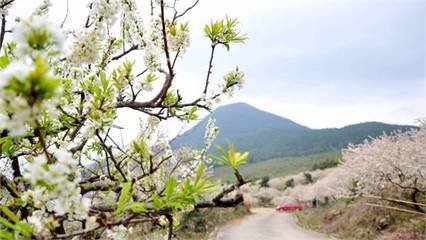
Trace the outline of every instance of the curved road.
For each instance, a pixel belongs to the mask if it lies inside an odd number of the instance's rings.
[[[212,239],[217,240],[295,240],[319,240],[332,239],[299,227],[295,222],[292,216],[288,213],[276,212],[272,209],[252,209],[252,214],[237,221],[234,221],[223,227],[217,231]]]

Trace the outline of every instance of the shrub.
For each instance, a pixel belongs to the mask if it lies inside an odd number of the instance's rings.
[[[260,196],[259,199],[259,205],[263,207],[268,207],[272,206],[272,198],[270,197],[264,196]]]
[[[338,158],[334,159],[330,159],[328,158],[324,161],[319,163],[315,163],[312,168],[312,171],[318,170],[318,169],[322,170],[328,168],[336,167],[339,163],[339,159]]]
[[[261,179],[259,185],[260,183],[260,187],[269,187],[269,183],[268,185],[270,178],[269,176],[263,176]]]
[[[291,188],[295,186],[294,179],[292,178],[288,180],[287,180],[285,184],[286,188]]]
[[[305,180],[305,184],[309,184],[314,182],[311,174],[307,172],[305,172],[304,175]]]

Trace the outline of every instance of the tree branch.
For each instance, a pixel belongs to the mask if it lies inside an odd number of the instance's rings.
[[[4,40],[6,31],[6,19],[5,14],[2,14],[1,21],[0,38],[0,51],[3,45]]]

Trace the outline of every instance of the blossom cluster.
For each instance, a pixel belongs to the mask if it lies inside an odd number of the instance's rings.
[[[18,54],[19,58],[13,61],[0,72],[1,81],[0,86],[0,129],[8,130],[12,136],[21,136],[25,134],[28,126],[34,127],[37,123],[45,118],[54,118],[57,114],[56,107],[60,100],[61,91],[60,80],[50,72],[46,58],[51,54],[56,55],[61,48],[62,42],[62,38],[58,35],[58,31],[43,17],[32,17],[21,22],[17,28],[15,39],[17,43],[16,53]]]
[[[29,56],[33,58],[38,56],[49,55],[57,55],[63,50],[64,38],[63,34],[61,34],[61,30],[54,24],[50,22],[43,16],[33,16],[29,18],[21,21],[14,31],[14,40],[16,41],[17,45],[16,53],[20,56]]]
[[[236,88],[240,88],[243,86],[245,78],[245,74],[237,67],[235,69],[229,72],[223,77],[225,81],[225,82],[223,85],[223,91],[231,95],[235,89]]]
[[[214,140],[215,140],[219,133],[219,127],[217,127],[215,123],[216,121],[215,119],[211,118],[210,117],[207,123],[204,138],[205,145],[204,149],[208,150],[211,146]]]
[[[122,225],[118,225],[120,226],[115,226],[110,229],[107,230],[104,235],[109,239],[113,240],[118,239],[116,240],[123,239],[128,239],[132,233],[132,228],[129,229]]]
[[[37,233],[41,233],[52,229],[57,223],[52,216],[62,216],[67,215],[69,219],[81,220],[85,219],[89,219],[88,213],[91,202],[90,199],[81,196],[79,185],[80,178],[78,175],[78,161],[74,159],[70,153],[64,150],[60,149],[55,151],[53,156],[55,163],[48,164],[48,158],[43,155],[35,157],[26,167],[23,177],[28,183],[32,184],[33,188],[25,192],[23,196],[23,201],[27,204],[33,205],[37,210],[33,212],[28,221],[33,225]],[[93,217],[90,221],[94,222]]]
[[[169,28],[170,38],[170,46],[172,50],[176,52],[179,51],[184,51],[189,47],[190,43],[189,30],[188,23],[184,23],[186,24],[180,24],[180,25],[176,27],[172,25]]]

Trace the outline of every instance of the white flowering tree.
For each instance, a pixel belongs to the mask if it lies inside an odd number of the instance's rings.
[[[198,98],[187,100],[174,85],[176,66],[190,44],[189,23],[182,18],[197,5],[198,0],[182,7],[178,0],[162,0],[146,1],[151,13],[146,16],[141,15],[135,0],[89,0],[87,19],[80,29],[63,29],[64,22],[57,27],[46,18],[51,4],[46,0],[29,18],[20,20],[14,25],[7,26],[8,12],[12,5],[28,4],[27,1],[0,0],[1,20],[0,45],[1,49],[0,66],[0,239],[80,239],[97,238],[124,239],[129,236],[132,227],[142,223],[164,226],[168,239],[172,238],[174,227],[180,214],[195,208],[212,207],[232,207],[244,201],[239,194],[227,197],[232,191],[246,182],[238,171],[238,166],[244,163],[249,154],[239,154],[233,149],[223,152],[222,161],[231,167],[237,177],[235,184],[220,189],[218,183],[210,181],[205,170],[209,165],[207,151],[218,132],[212,120],[207,126],[205,149],[181,149],[174,151],[158,131],[158,123],[172,118],[187,121],[196,120],[198,110],[210,110],[213,102],[241,86],[244,75],[238,68],[228,73],[217,87],[212,87],[212,69],[215,52],[222,47],[229,49],[233,43],[242,43],[247,39],[237,31],[237,19],[228,18],[205,25],[204,34],[210,41],[211,54],[207,57],[207,74],[201,77],[205,83]],[[139,136],[127,146],[121,146],[111,133],[121,108],[126,108],[145,115]]]
[[[426,125],[423,121],[418,129],[414,129],[403,133],[397,133],[390,135],[385,135],[356,146],[351,146],[343,152],[343,165],[341,166],[347,174],[347,180],[356,180],[361,193],[379,194],[385,196],[395,194],[399,197],[403,198],[414,203],[425,203],[426,191]],[[419,205],[412,205],[417,211],[424,212],[426,211]]]
[[[291,196],[298,200],[305,201],[309,201],[315,198],[321,198],[330,197],[334,198],[357,197],[364,194],[401,203],[410,207],[419,212],[425,212],[426,196],[426,124],[423,120],[419,127],[406,132],[398,132],[367,140],[363,144],[352,145],[342,151],[342,162],[336,167],[320,171],[321,175],[313,184],[299,185],[285,191],[285,195]]]

